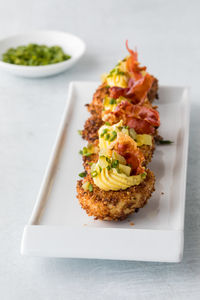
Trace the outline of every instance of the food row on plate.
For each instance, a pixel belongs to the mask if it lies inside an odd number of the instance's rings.
[[[136,212],[146,204],[154,190],[155,181],[155,177],[152,171],[148,168],[148,164],[151,160],[155,149],[155,142],[159,137],[158,132],[158,128],[160,124],[160,119],[157,107],[152,104],[155,98],[158,98],[158,80],[147,72],[146,67],[139,64],[137,51],[130,50],[126,41],[126,47],[128,51],[129,55],[122,60],[109,73],[102,76],[102,83],[94,94],[92,102],[86,106],[91,115],[85,123],[84,128],[81,132],[82,136],[89,144],[80,151],[83,159],[84,172],[79,174],[82,179],[77,182],[77,197],[82,208],[86,210],[87,214],[101,220],[123,220],[130,214]]]

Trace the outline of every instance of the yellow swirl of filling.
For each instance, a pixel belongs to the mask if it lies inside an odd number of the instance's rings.
[[[115,86],[117,87],[126,88],[128,85],[128,81],[126,76],[124,75],[118,75],[114,74],[111,76],[106,78],[106,84],[111,87]]]
[[[109,74],[103,74],[101,78],[102,78],[102,82],[105,82],[108,86],[113,87],[113,86],[125,88],[128,86],[128,81],[129,77],[127,71],[126,65],[126,61],[120,61],[117,65],[113,70],[111,70]]]
[[[135,185],[139,185],[146,177],[146,172],[138,175],[131,175],[131,167],[127,165],[124,157],[120,155],[114,150],[114,146],[117,141],[117,137],[123,135],[128,136],[129,139],[131,139],[128,128],[123,126],[123,121],[120,122],[112,126],[103,125],[99,130],[99,147],[100,149],[98,163],[91,165],[91,176],[93,177],[94,183],[97,186],[101,189],[107,191],[111,190],[116,191],[121,189],[123,190]]]
[[[100,172],[99,172],[97,176],[93,178],[95,185],[96,185],[101,189],[107,191],[112,190],[116,191],[121,189],[123,190],[135,185],[139,185],[144,179],[145,175],[141,174],[133,176],[127,176],[126,174],[122,173],[118,173],[118,171],[117,170],[113,168],[109,170],[105,168]]]

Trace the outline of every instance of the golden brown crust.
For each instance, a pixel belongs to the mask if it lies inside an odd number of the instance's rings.
[[[82,157],[83,161],[83,163],[84,169],[88,172],[86,173],[90,173],[91,165],[92,163],[96,163],[98,160],[99,155],[97,154],[93,154],[89,156],[84,156]]]
[[[93,96],[93,99],[91,103],[87,105],[88,111],[92,114],[98,114],[100,117],[103,109],[103,100],[107,94],[108,96],[109,94],[109,89],[110,88],[106,87],[105,83],[102,83],[97,89]]]
[[[130,214],[136,211],[144,206],[147,202],[154,190],[155,178],[154,174],[147,168],[147,176],[145,180],[141,184],[137,186],[133,186],[125,190],[113,191],[104,191],[100,189],[94,184],[93,180],[89,174],[84,180],[88,181],[92,184],[93,188],[93,192],[85,191],[82,187],[82,180],[77,182],[77,197],[83,209],[85,209],[89,216],[93,216],[97,219],[104,220],[122,220],[126,218]]]
[[[155,77],[151,88],[150,91],[149,91],[147,96],[149,101],[152,102],[155,100],[153,99],[158,99],[158,81]]]
[[[92,143],[96,140],[98,139],[98,131],[99,129],[104,123],[101,118],[101,115],[97,114],[93,114],[92,116],[87,119],[84,125],[84,129],[82,131],[82,138],[86,140],[90,143]]]
[[[144,157],[145,160],[143,164],[146,166],[147,164],[151,162],[155,148],[155,143],[153,138],[152,142],[152,146],[148,145],[143,145],[139,147],[138,147],[141,151],[143,153]]]

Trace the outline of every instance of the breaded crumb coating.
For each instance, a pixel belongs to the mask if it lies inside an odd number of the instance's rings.
[[[154,174],[147,168],[147,176],[145,180],[139,185],[131,187],[125,190],[113,191],[104,191],[100,189],[94,185],[92,177],[88,174],[85,178],[84,181],[87,181],[91,183],[93,187],[93,191],[85,191],[82,186],[83,180],[79,180],[77,183],[77,197],[79,200],[80,204],[86,211],[89,216],[93,216],[97,219],[109,221],[112,220],[116,221],[120,220],[124,220],[129,214],[133,213],[138,209],[143,207],[147,202],[154,190],[155,178]]]

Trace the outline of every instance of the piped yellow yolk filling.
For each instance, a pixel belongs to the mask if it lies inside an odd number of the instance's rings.
[[[101,78],[102,80],[102,82],[106,83],[107,86],[111,87],[115,86],[118,87],[125,88],[128,86],[128,82],[129,76],[127,72],[126,63],[126,61],[120,61],[113,70],[111,70],[109,74],[103,74]]]
[[[119,62],[115,67],[115,68],[111,70],[109,74],[105,73],[101,76],[101,79],[104,84],[105,82],[107,86],[112,87],[114,86],[123,88],[127,88],[128,86],[128,82],[130,77],[135,77],[133,72],[130,74],[127,69],[127,64],[126,62],[127,58],[123,59],[125,60],[119,61]],[[141,71],[141,75],[144,77],[146,75],[146,71],[142,70],[144,71]]]
[[[103,125],[99,130],[99,146],[100,150],[99,155],[99,159],[97,163],[91,166],[91,175],[95,184],[101,189],[107,191],[111,190],[116,191],[121,189],[123,190],[135,185],[139,185],[146,177],[146,172],[138,175],[130,175],[131,171],[131,166],[126,165],[126,161],[124,157],[120,155],[113,149],[115,144],[117,140],[117,136],[120,132],[120,134],[129,135],[128,129],[123,126],[123,121],[121,121],[113,126],[109,126]]]
[[[111,170],[104,168],[97,176],[93,178],[95,185],[96,185],[101,189],[107,191],[112,190],[116,191],[121,189],[123,190],[135,185],[139,185],[143,180],[142,176],[145,176],[141,174],[133,176],[127,176],[127,175],[123,173],[119,173],[116,169],[112,168]]]

